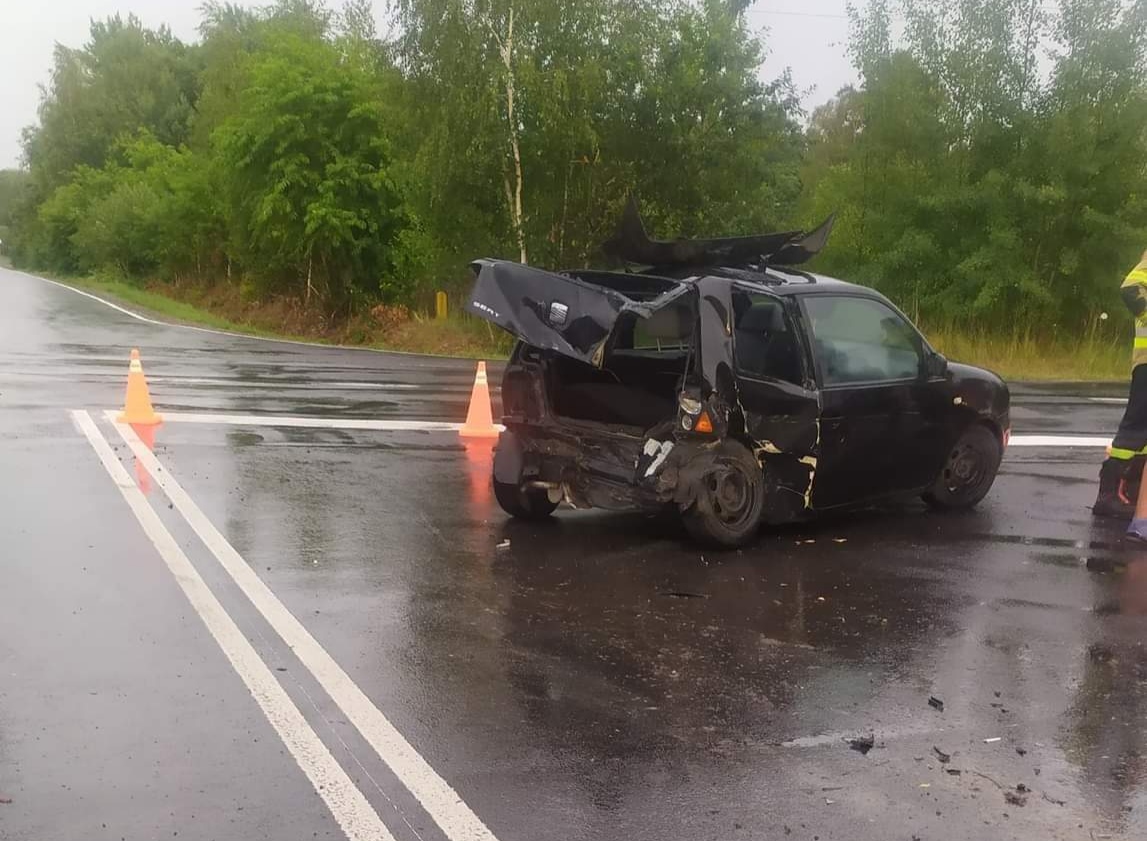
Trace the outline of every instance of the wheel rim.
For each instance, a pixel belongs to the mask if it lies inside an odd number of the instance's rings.
[[[742,525],[751,516],[754,506],[756,489],[750,478],[734,467],[725,467],[710,474],[708,478],[709,497],[713,512],[718,519],[727,526],[736,527]]]
[[[982,485],[990,470],[987,457],[981,450],[967,443],[961,442],[952,450],[943,472],[943,479],[946,490],[954,496],[963,496],[973,493]]]

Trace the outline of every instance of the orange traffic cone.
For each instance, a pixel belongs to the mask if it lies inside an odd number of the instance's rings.
[[[466,421],[460,431],[461,437],[480,438],[495,438],[499,436],[499,432],[493,423],[491,402],[485,361],[479,361]]]
[[[143,372],[138,349],[132,349],[124,409],[117,419],[118,422],[134,425],[154,425],[162,422],[162,418],[153,409],[146,380]]]

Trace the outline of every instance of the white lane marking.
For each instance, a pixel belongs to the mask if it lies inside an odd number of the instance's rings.
[[[1086,398],[1091,402],[1109,404],[1125,405],[1129,402],[1127,398],[1097,397]]]
[[[165,422],[251,426],[340,429],[378,431],[451,432],[457,432],[464,426],[460,423],[426,420],[388,420],[294,416],[250,415],[240,415],[220,413],[193,413],[164,411],[163,416]],[[114,416],[114,412],[107,412],[108,417]],[[500,425],[494,425],[499,430],[505,429]]]
[[[71,413],[74,422],[84,435],[183,592],[280,738],[350,841],[395,841],[370,804],[319,738],[261,658],[211,591],[120,462],[88,412],[74,409]]]
[[[444,432],[460,430],[464,424],[427,420],[385,420],[342,418],[326,418],[299,416],[242,415],[220,413],[164,412],[165,421],[201,424],[338,429],[377,431],[401,431]],[[1110,442],[1110,438],[1094,436],[1042,435],[1027,435],[1021,434],[1010,437],[1010,446],[1023,447],[1106,447]],[[496,429],[503,430],[504,426],[496,424]],[[111,418],[115,413],[107,412]]]
[[[1090,436],[1046,435],[1014,435],[1010,438],[1009,447],[1107,447],[1112,439],[1106,437]]]
[[[163,412],[164,421],[181,423],[316,428],[386,431],[459,431],[464,424],[435,421],[358,419],[352,418],[324,418],[299,416],[243,415],[208,413]]]
[[[204,385],[230,387],[243,389],[258,388],[282,390],[301,389],[312,391],[335,389],[346,390],[380,390],[384,391],[403,390],[430,390],[432,386],[403,383],[371,382],[355,381],[330,382],[317,379],[306,382],[276,382],[272,380],[262,380],[248,381],[236,379],[166,376],[153,377],[149,375],[148,382],[152,384],[175,385]],[[470,388],[469,384],[459,383],[453,387],[461,391]],[[108,379],[116,379],[117,375],[107,374]],[[117,376],[122,380],[122,375]]]
[[[136,313],[97,296],[93,294],[59,282],[16,270],[10,270],[17,274],[42,281],[70,291],[96,301],[132,318],[143,322],[160,326],[168,326],[161,322]]]
[[[471,361],[462,357],[401,351],[367,347],[332,344],[261,336],[234,331],[228,331],[185,324],[172,323],[149,318],[134,312],[91,293],[76,288],[64,283],[14,269],[2,269],[12,273],[43,282],[49,283],[96,301],[140,321],[159,326],[183,329],[217,335],[261,341],[330,349],[360,351],[401,356],[413,356],[431,359],[442,359]]]
[[[496,837],[459,795],[429,764],[370,700],[330,655],[273,593],[185,491],[169,470],[165,469],[129,426],[116,423],[115,428],[136,457],[232,579],[301,661],[386,764],[414,796],[451,841],[497,841]]]

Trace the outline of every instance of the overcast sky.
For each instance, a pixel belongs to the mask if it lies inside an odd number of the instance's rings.
[[[47,82],[54,43],[77,47],[86,43],[90,19],[133,13],[151,28],[166,23],[180,40],[195,40],[201,0],[7,0],[0,22],[0,168],[18,165],[21,152],[19,141],[21,129],[35,121],[40,85]],[[807,92],[804,98],[807,109],[824,102],[841,86],[855,80],[844,51],[848,28],[845,12],[847,0],[756,0],[749,13],[754,28],[768,27],[770,55],[763,69],[763,76],[772,78],[790,66],[799,89]],[[385,0],[375,0],[380,32],[384,30]],[[249,0],[237,0],[242,5],[263,5]]]

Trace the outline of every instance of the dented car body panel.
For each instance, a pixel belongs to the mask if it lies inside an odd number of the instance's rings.
[[[485,260],[474,263],[477,279],[468,310],[506,329],[520,339],[504,374],[502,390],[506,429],[495,456],[495,482],[556,494],[574,507],[653,510],[667,505],[688,511],[724,453],[721,441],[743,443],[761,470],[764,505],[759,519],[774,524],[801,519],[819,510],[866,503],[893,494],[920,492],[934,482],[952,445],[970,424],[983,424],[1004,445],[1010,425],[1007,388],[999,378],[983,370],[946,362],[899,311],[875,291],[802,272],[768,269],[739,271],[704,270],[688,276],[622,273],[553,273],[501,261]],[[867,324],[874,338],[851,335]],[[704,416],[707,432],[694,425]]]

